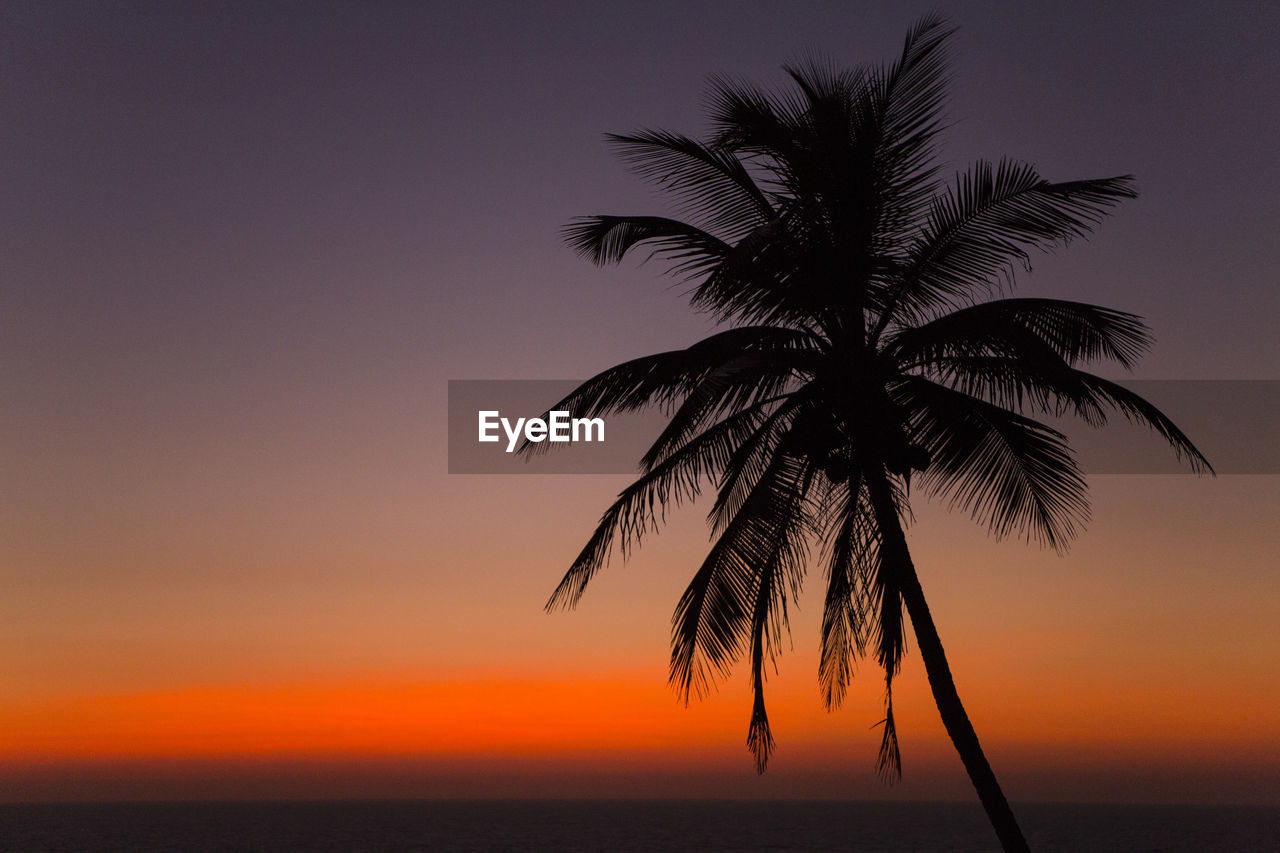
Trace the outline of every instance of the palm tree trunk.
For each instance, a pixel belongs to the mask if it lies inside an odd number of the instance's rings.
[[[868,491],[881,533],[883,556],[893,560],[900,569],[901,594],[913,626],[935,702],[945,727],[959,755],[1005,853],[1029,853],[1029,848],[1010,807],[984,754],[976,734],[958,695],[945,654],[910,555],[890,488],[886,478],[868,477]]]

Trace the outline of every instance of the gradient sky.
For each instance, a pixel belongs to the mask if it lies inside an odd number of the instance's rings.
[[[793,622],[794,643],[768,693],[779,747],[766,777],[756,778],[744,741],[750,708],[745,678],[731,679],[714,698],[685,710],[665,686],[669,613],[707,545],[700,513],[682,513],[629,564],[601,575],[576,613],[547,616],[540,607],[624,477],[466,477],[446,474],[445,398],[449,378],[579,378],[628,357],[689,343],[709,330],[653,267],[595,270],[559,244],[557,228],[575,214],[663,211],[657,198],[608,155],[600,135],[651,126],[699,134],[703,83],[713,73],[781,83],[780,63],[815,50],[848,64],[894,55],[909,23],[934,3],[682,4],[109,4],[16,2],[0,10],[0,688],[0,799],[220,796],[971,796],[912,655],[897,689],[906,778],[887,790],[873,776],[882,682],[868,663],[840,713],[822,711],[816,686],[817,580]],[[1094,521],[1067,557],[990,539],[967,520],[922,505],[909,538],[962,695],[1010,799],[1280,802],[1280,477],[1093,476]],[[1141,190],[1087,242],[1039,259],[1021,290],[1101,303],[1145,315],[1159,339],[1141,378],[1280,378],[1274,243],[1280,228],[1280,8],[1273,3],[1076,3],[1032,12],[1021,4],[955,3],[941,7],[958,25],[947,153],[955,163],[1006,155],[1033,162],[1051,180],[1135,173]]]

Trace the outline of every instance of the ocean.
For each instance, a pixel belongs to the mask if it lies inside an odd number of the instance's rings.
[[[619,851],[855,851],[873,853],[998,850],[992,832],[977,804],[807,801],[611,800],[421,800],[417,801],[326,801],[0,804],[0,851],[90,853],[94,851],[371,851]],[[1122,851],[1136,853],[1280,851],[1280,808],[1227,806],[1161,806],[1027,803],[1014,806],[1032,847],[1035,851]]]

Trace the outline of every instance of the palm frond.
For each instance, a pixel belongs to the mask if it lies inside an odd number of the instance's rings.
[[[867,567],[872,576],[870,588],[870,607],[875,619],[870,623],[871,637],[876,649],[877,662],[888,677],[896,676],[907,653],[901,582],[903,567],[895,562],[882,548],[876,548],[870,555],[872,559]]]
[[[778,524],[775,541],[768,558],[759,568],[751,617],[750,637],[752,680],[754,697],[752,718],[748,731],[748,745],[754,755],[758,773],[763,773],[775,744],[769,725],[764,699],[765,665],[774,663],[779,652],[783,635],[788,629],[787,601],[798,598],[806,560],[805,535],[808,522],[803,500],[809,471],[802,462],[791,473],[796,479],[788,481],[789,500],[785,499],[772,510],[782,516],[772,520]]]
[[[749,354],[790,353],[814,346],[812,335],[791,329],[768,326],[739,326],[712,335],[684,349],[667,351],[631,360],[609,368],[588,379],[542,413],[544,419],[552,411],[569,411],[578,417],[594,417],[638,411],[650,406],[669,406],[677,404],[695,391],[707,376]],[[550,442],[535,443],[524,440],[517,450],[522,454],[535,455],[547,451]]]
[[[807,386],[787,395],[785,399],[748,439],[740,444],[722,468],[718,485],[716,499],[707,516],[713,535],[721,533],[736,515],[777,452],[782,442],[788,438],[789,431],[812,393],[812,386]]]
[[[1137,315],[1099,306],[1062,300],[1038,298],[1009,298],[980,303],[945,314],[919,326],[903,328],[885,342],[885,353],[898,364],[928,367],[933,360],[949,356],[996,355],[1011,356],[1020,355],[1029,334],[1034,335],[1069,365],[1111,359],[1127,369],[1133,367],[1150,348],[1152,341],[1150,330]]]
[[[1184,461],[1197,473],[1214,473],[1214,469],[1207,459],[1173,421],[1155,406],[1134,392],[1115,382],[1081,372],[1080,380],[1095,397],[1099,405],[1115,409],[1133,423],[1149,427],[1168,442],[1179,459]]]
[[[1017,531],[1061,551],[1088,517],[1086,485],[1063,434],[1036,421],[974,397],[918,377],[910,377],[896,388],[897,397],[907,411],[913,440],[928,452],[932,461],[921,475],[922,486],[948,499],[951,507],[961,507],[1000,538]]]
[[[1080,378],[1084,374],[1069,367],[1066,362],[1046,347],[1027,346],[1021,356],[957,356],[935,359],[926,375],[942,384],[967,395],[981,399],[1007,410],[1031,416],[1072,414],[1092,426],[1100,426],[1106,422],[1106,411]]]
[[[878,182],[883,198],[877,229],[885,245],[878,247],[884,251],[896,251],[896,246],[915,226],[936,191],[938,170],[934,145],[944,125],[941,110],[949,85],[949,40],[956,31],[941,16],[929,15],[917,22],[908,32],[900,58],[888,70],[877,76],[875,87],[878,102],[880,147],[876,160]]]
[[[799,382],[796,365],[784,349],[770,352],[745,352],[702,375],[673,413],[667,425],[641,460],[642,470],[649,470],[709,423],[727,413],[735,412],[769,398],[781,395]]]
[[[834,533],[827,571],[827,586],[821,630],[821,645],[818,678],[825,706],[830,712],[840,706],[853,677],[855,660],[865,653],[867,636],[878,615],[872,607],[872,581],[878,559],[878,539],[877,528],[862,500],[860,478],[846,485],[845,498],[838,512],[841,520]]]
[[[1074,238],[1086,236],[1118,201],[1136,197],[1132,176],[1054,183],[1043,180],[1031,166],[1006,159],[995,165],[982,160],[959,177],[951,189],[936,197],[922,232],[908,252],[908,260],[886,298],[879,325],[881,329],[892,319],[908,323],[921,318],[924,312],[971,301],[974,295],[997,292],[1013,280],[1016,266],[1029,264],[1028,249],[1047,249]]]
[[[673,615],[670,681],[685,702],[693,695],[704,696],[719,678],[727,674],[761,624],[755,603],[762,571],[781,572],[797,581],[803,569],[803,547],[797,543],[805,521],[801,507],[810,465],[803,459],[780,452],[725,531],[719,536],[679,602]]]
[[[761,406],[739,412],[708,429],[628,486],[605,512],[592,535],[558,585],[545,606],[547,610],[563,607],[571,608],[577,605],[592,577],[606,564],[615,545],[615,537],[620,536],[619,548],[624,558],[648,531],[656,528],[665,517],[667,508],[697,498],[703,481],[714,480],[737,447],[754,433],[768,416],[768,408]]]
[[[1005,409],[1058,416],[1071,413],[1096,429],[1106,425],[1109,412],[1118,412],[1132,423],[1150,428],[1169,444],[1179,459],[1185,461],[1196,473],[1214,473],[1211,464],[1172,420],[1151,403],[1119,384],[1072,367],[1040,337],[1010,348],[1007,355],[991,356],[976,355],[936,358],[928,365],[944,384],[967,395],[978,397]]]
[[[679,276],[694,276],[707,272],[723,259],[731,247],[725,241],[700,228],[671,218],[654,216],[622,216],[597,215],[577,218],[562,229],[564,239],[574,251],[600,265],[620,262],[629,251],[642,244],[648,244],[652,250],[648,258],[663,257],[671,261],[669,273]]]
[[[800,202],[789,201],[781,205],[779,214],[774,220],[756,229],[728,249],[719,263],[708,271],[689,292],[690,303],[696,309],[711,312],[720,320],[812,328],[819,311],[829,308],[831,279],[815,268],[815,258],[822,256],[830,242],[827,225],[813,222]]]
[[[704,221],[711,231],[721,230],[726,240],[732,242],[775,217],[773,206],[742,163],[729,151],[680,135],[658,130],[647,130],[627,135],[609,134],[607,138],[637,173],[680,199],[685,212]]]
[[[708,99],[709,114],[714,131],[713,145],[751,158],[771,175],[779,188],[785,183],[785,162],[800,151],[794,131],[803,118],[808,105],[803,93],[788,91],[770,92],[750,83],[719,76],[711,78]]]
[[[893,674],[886,672],[885,703],[885,716],[879,724],[882,728],[882,738],[878,754],[877,769],[883,781],[889,785],[901,779],[902,773],[901,755],[893,710],[892,693]]]

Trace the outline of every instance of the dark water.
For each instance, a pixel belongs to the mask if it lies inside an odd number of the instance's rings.
[[[0,851],[401,851],[819,851],[982,851],[995,849],[992,833],[977,804],[920,803],[703,801],[438,800],[423,801],[246,802],[0,805]],[[1038,851],[1186,851],[1190,853],[1280,851],[1280,809],[1241,807],[1135,806],[1024,803],[1016,808],[1032,847]]]

